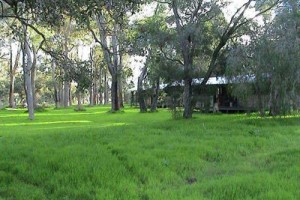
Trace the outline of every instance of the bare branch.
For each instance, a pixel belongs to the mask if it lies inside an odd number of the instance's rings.
[[[280,0],[278,0],[275,2],[267,8],[258,13],[254,16],[252,18],[248,19],[245,21],[236,26],[236,29],[235,30],[244,25],[252,21],[259,16],[267,12],[273,8],[277,5],[279,4]]]
[[[232,23],[233,25],[234,20],[235,20],[238,13],[240,13],[240,12],[244,7],[244,12],[246,7],[247,8],[250,4],[252,1],[253,0],[249,0],[249,1],[245,3],[240,7],[236,10],[236,11],[232,16],[228,25],[227,29],[227,31]],[[241,14],[240,15],[241,17]]]
[[[3,3],[4,2],[0,1],[1,7],[1,16],[3,19],[4,8]]]
[[[166,4],[171,5],[171,3],[169,2],[164,1],[156,0],[156,2],[162,4]]]
[[[176,0],[172,0],[172,9],[175,17],[176,25],[177,29],[179,29],[183,26],[181,17],[180,16],[178,12],[178,8],[176,2]]]
[[[160,47],[161,52],[162,52],[164,57],[168,60],[174,62],[176,62],[183,66],[184,66],[184,64],[181,60],[172,58],[169,57],[163,49],[164,48]]]
[[[198,4],[191,16],[190,21],[191,24],[194,20],[194,19],[197,15],[202,5],[203,1],[204,0],[200,0],[198,3]]]
[[[221,49],[225,46],[227,42],[238,28],[248,23],[255,18],[268,11],[275,7],[280,1],[281,0],[278,0],[273,4],[267,8],[262,11],[258,13],[253,17],[243,22],[239,23],[243,16],[247,8],[249,7],[252,0],[250,0],[247,2],[242,6],[238,9],[231,19],[231,21],[226,30],[220,39],[219,43],[217,47],[214,51],[209,66],[208,70],[201,84],[204,85],[206,84],[213,71],[214,71],[216,67],[215,64],[220,54]],[[239,16],[237,17],[236,17],[239,12],[240,12]],[[233,24],[232,26],[230,25]]]

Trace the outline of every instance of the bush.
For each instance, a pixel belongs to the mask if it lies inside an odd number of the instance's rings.
[[[76,106],[74,109],[74,111],[79,112],[86,111],[86,109],[82,106]]]
[[[181,107],[174,107],[172,108],[171,109],[172,119],[176,120],[181,119],[182,119],[183,113],[183,111]]]

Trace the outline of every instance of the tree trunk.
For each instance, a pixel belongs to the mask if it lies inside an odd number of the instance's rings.
[[[108,46],[108,37],[107,30],[109,25],[103,13],[99,12],[97,16],[97,23],[99,30],[100,35],[101,45],[104,55],[105,60],[110,74],[112,78],[111,99],[111,110],[112,112],[120,110],[118,88],[119,82],[118,84],[120,71],[119,70],[119,47],[118,34],[120,30],[119,24],[115,23],[114,22],[113,29],[111,32],[111,47]]]
[[[64,78],[63,85],[63,104],[65,108],[69,107],[70,106],[72,101],[71,98],[70,91],[70,87],[69,74],[68,66],[64,66],[63,69]],[[70,37],[72,26],[72,21],[71,17],[67,23],[66,23],[64,28],[63,31],[64,40],[63,47],[63,55],[67,58],[69,57],[69,53],[70,51],[69,47]]]
[[[69,82],[65,80],[63,83],[63,104],[66,109],[69,105],[70,99],[70,95]]]
[[[90,53],[91,67],[91,75],[90,77],[92,80],[91,84],[89,88],[89,102],[90,106],[94,106],[95,104],[95,68],[94,70],[95,66],[93,59],[94,55],[94,51],[91,47],[90,49]]]
[[[37,72],[36,65],[37,62],[36,61],[37,53],[33,45],[32,47],[33,61],[31,69],[31,80],[32,88],[33,96],[33,100],[34,108],[37,108],[36,90],[36,83],[35,85],[36,79],[36,70]]]
[[[118,93],[119,97],[119,106],[120,108],[124,108],[123,92],[122,83],[122,81],[119,81]]]
[[[27,36],[27,28],[24,24],[23,26],[24,36],[24,47],[23,56],[26,56],[25,63],[23,63],[24,73],[24,77],[26,92],[26,96],[27,104],[29,115],[29,119],[32,120],[34,119],[34,110],[33,93],[31,80],[31,76],[32,60],[30,48],[29,43]]]
[[[119,87],[118,85],[119,100],[120,108],[124,108],[123,95],[123,83],[122,85],[123,78],[121,74],[119,74],[119,81],[118,79]],[[123,69],[123,65],[122,60],[123,58],[121,53],[120,52],[119,60],[119,64],[120,64],[119,68],[119,72],[121,72]]]
[[[278,89],[276,87],[273,89],[271,89],[270,96],[270,108],[269,115],[272,116],[276,116],[280,114],[280,111],[278,99]]]
[[[142,86],[141,80],[139,77],[138,84],[138,99],[140,110],[140,112],[147,112],[147,108],[144,97],[144,92]]]
[[[111,72],[112,80],[112,87],[111,91],[112,99],[112,112],[120,110],[120,105],[119,90],[120,84],[119,86],[120,78],[120,62],[119,58],[120,58],[119,48],[119,44],[117,35],[119,31],[119,26],[118,24],[114,24],[113,33],[111,38],[112,42],[113,58],[113,65],[111,65],[112,69],[111,68],[112,74]]]
[[[192,84],[192,79],[185,79],[184,82],[184,89],[183,100],[184,108],[183,117],[187,119],[192,118],[192,87],[191,82]]]
[[[52,73],[52,80],[54,88],[54,96],[55,108],[60,108],[61,104],[60,106],[60,97],[59,90],[56,78],[55,79],[56,68],[56,64],[54,60],[53,59],[51,63]]]
[[[89,98],[90,106],[94,106],[95,105],[94,96],[95,96],[94,91],[94,82],[91,87],[90,85],[89,92]]]
[[[73,100],[73,99],[71,91],[71,84],[69,81],[69,106],[72,106]]]
[[[152,97],[151,112],[155,112],[157,110],[157,106],[159,94],[159,78],[157,78],[156,82],[153,89],[154,90],[153,93]]]
[[[12,46],[10,46],[10,68],[9,72],[10,80],[9,99],[9,107],[14,108],[16,107],[14,96],[14,92],[15,78],[16,71],[19,65],[19,61],[21,48],[19,46],[17,52],[17,53],[14,64],[13,64],[12,60],[13,60],[12,50]]]
[[[105,73],[104,76],[104,103],[105,105],[108,104],[108,88],[107,77],[107,73]]]
[[[118,79],[117,75],[112,75],[112,82],[111,95],[112,105],[111,110],[112,112],[117,111],[120,109],[119,105],[118,90]]]
[[[78,101],[77,106],[78,111],[80,111],[82,108],[82,103],[81,92],[77,91],[77,103]]]
[[[255,86],[258,99],[258,106],[259,112],[261,117],[264,117],[265,116],[265,112],[264,107],[263,99],[260,87],[258,83],[255,83]]]
[[[103,78],[102,80],[103,76],[103,70],[101,67],[99,70],[99,104],[103,104],[103,91],[105,86],[103,84]]]
[[[140,110],[140,112],[147,112],[147,107],[145,101],[145,96],[143,88],[143,82],[146,76],[147,72],[147,66],[144,66],[139,77],[138,76],[138,80],[137,93],[138,99]]]
[[[93,88],[92,87],[93,91],[93,99],[94,105],[97,105],[98,103],[98,95],[99,97],[98,86],[97,81],[98,80],[94,79]]]

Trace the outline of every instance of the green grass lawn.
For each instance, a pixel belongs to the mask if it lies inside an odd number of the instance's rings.
[[[32,121],[27,120],[27,114],[22,110],[0,111],[0,199],[22,199],[26,200],[59,199],[81,200],[100,199],[156,200],[177,199],[212,199],[231,200],[236,199],[283,200],[300,199],[300,117],[293,116],[286,118],[267,118],[263,119],[244,115],[232,115],[194,114],[193,120],[172,120],[170,112],[166,110],[161,110],[156,113],[139,113],[137,109],[127,109],[123,112],[111,114],[106,112],[110,107],[93,107],[84,112],[74,112],[73,109],[61,110],[49,109],[45,112],[36,114],[36,120]]]

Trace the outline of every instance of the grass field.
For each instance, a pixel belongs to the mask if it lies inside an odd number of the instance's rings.
[[[138,113],[137,109],[126,109],[122,112],[113,114],[107,113],[108,107],[93,107],[84,112],[74,112],[73,109],[61,110],[49,109],[45,112],[36,114],[36,121],[27,121],[27,114],[22,110],[0,111],[0,199],[22,200],[65,199],[75,200],[106,199],[150,200],[183,199],[210,199],[231,200],[235,199],[284,200],[300,200],[300,117],[294,116],[279,119],[250,117],[245,115],[232,115],[194,114],[193,120],[172,120],[169,111],[161,110],[156,113]]]

